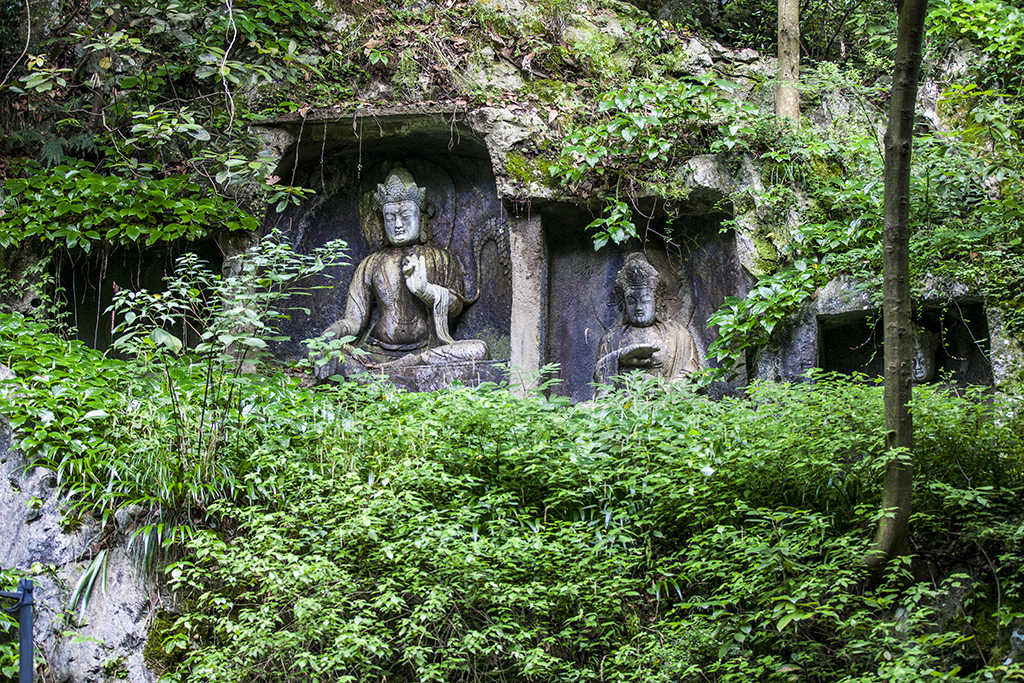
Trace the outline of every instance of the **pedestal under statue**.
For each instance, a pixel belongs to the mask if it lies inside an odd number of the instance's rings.
[[[418,187],[409,172],[397,167],[377,189],[377,202],[382,214],[386,245],[366,257],[357,267],[349,287],[344,317],[326,329],[324,335],[335,339],[366,336],[361,345],[365,353],[357,356],[351,349],[316,366],[315,375],[321,380],[339,373],[346,377],[365,372],[380,372],[394,379],[413,374],[414,378],[401,383],[414,390],[430,389],[459,378],[458,366],[490,359],[488,345],[482,340],[454,340],[450,333],[450,323],[470,302],[464,296],[463,272],[457,257],[443,249],[426,244],[421,219],[426,189]],[[371,327],[373,309],[377,317]],[[449,366],[445,371],[431,370]],[[433,382],[434,375],[444,376]]]
[[[701,367],[694,339],[685,326],[673,320],[661,318],[658,312],[660,276],[641,253],[631,253],[616,278],[616,293],[624,307],[625,325],[608,331],[599,342],[594,378],[596,383],[607,383],[616,375],[633,370],[640,370],[650,375],[673,381],[681,380]]]

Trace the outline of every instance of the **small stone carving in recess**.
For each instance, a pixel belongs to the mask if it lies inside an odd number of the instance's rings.
[[[448,322],[460,314],[466,302],[462,270],[458,259],[448,251],[424,243],[420,224],[426,189],[418,187],[409,171],[397,167],[378,188],[377,199],[382,215],[387,245],[365,258],[357,267],[350,284],[344,318],[329,326],[324,333],[336,339],[364,334],[370,325],[372,308],[376,307],[377,318],[366,340],[368,354],[361,357],[346,353],[347,359],[333,357],[314,371],[320,380],[339,373],[347,377],[368,370],[378,370],[387,375],[400,368],[440,365],[489,359],[488,345],[482,340],[453,340]]]
[[[634,370],[641,370],[653,376],[666,378],[670,381],[680,380],[701,368],[693,337],[685,326],[672,320],[661,318],[658,311],[660,278],[656,269],[649,264],[642,253],[633,253],[628,255],[616,279],[616,292],[625,308],[625,325],[608,331],[600,340],[594,374],[594,382],[605,383],[617,374]]]
[[[928,330],[916,324],[912,324],[912,379],[915,384],[924,384],[932,380],[936,373],[936,357],[939,345],[939,336],[935,333]]]

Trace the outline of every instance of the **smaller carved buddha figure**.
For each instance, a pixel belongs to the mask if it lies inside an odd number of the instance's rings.
[[[421,219],[426,190],[417,186],[408,171],[397,167],[378,188],[377,201],[382,214],[386,245],[362,260],[355,271],[349,288],[344,318],[331,325],[324,333],[335,338],[361,335],[369,329],[366,360],[332,358],[316,369],[316,377],[323,379],[339,372],[347,376],[367,369],[404,367],[490,359],[487,344],[480,340],[453,340],[448,323],[461,312],[465,303],[462,269],[457,258],[448,251],[424,243]],[[371,330],[372,310],[377,310]]]
[[[641,253],[633,253],[628,256],[616,279],[616,292],[624,306],[625,322],[623,326],[609,330],[600,340],[594,374],[594,382],[605,383],[616,375],[633,370],[641,370],[653,376],[666,378],[670,381],[680,380],[701,368],[695,343],[689,331],[680,323],[660,317],[657,304],[660,297],[660,276]]]
[[[912,324],[912,379],[915,384],[924,384],[929,382],[935,377],[937,368],[936,359],[939,346],[939,336],[916,324]]]

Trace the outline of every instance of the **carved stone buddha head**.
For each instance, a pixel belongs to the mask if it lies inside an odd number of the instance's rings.
[[[421,216],[426,190],[417,186],[412,176],[406,169],[399,167],[391,172],[384,183],[378,185],[377,199],[382,211],[385,232],[389,245],[400,247],[421,242]]]
[[[648,263],[642,253],[631,253],[626,258],[625,263],[616,278],[617,289],[620,291],[625,308],[626,319],[632,327],[648,327],[656,321],[656,301],[655,292],[658,282],[659,275],[656,269]]]

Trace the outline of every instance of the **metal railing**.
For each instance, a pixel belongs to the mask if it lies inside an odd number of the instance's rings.
[[[19,582],[17,591],[0,591],[0,598],[9,598],[17,601],[14,606],[2,608],[5,613],[16,614],[19,624],[19,683],[33,683],[33,592],[34,588],[33,583],[30,579],[23,579]]]

